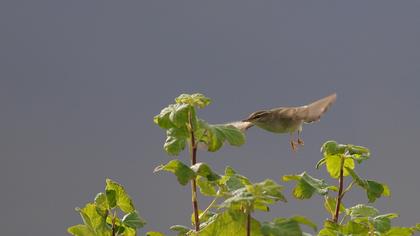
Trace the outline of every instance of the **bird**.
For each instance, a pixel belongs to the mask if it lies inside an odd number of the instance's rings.
[[[291,107],[280,107],[267,110],[262,110],[251,113],[248,118],[241,121],[232,123],[232,125],[244,132],[245,131],[253,126],[256,126],[267,131],[275,133],[290,133],[290,144],[293,151],[296,151],[299,145],[303,146],[304,144],[301,134],[304,123],[311,123],[319,121],[322,115],[326,113],[330,106],[335,102],[337,95],[334,93],[330,95],[303,106]],[[294,134],[296,131],[298,136],[297,140],[294,139]]]

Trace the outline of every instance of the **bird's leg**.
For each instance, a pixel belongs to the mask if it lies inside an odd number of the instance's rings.
[[[304,143],[304,142],[301,138],[301,130],[299,130],[297,131],[298,135],[298,141],[297,139],[298,144],[302,145],[303,147]]]
[[[294,139],[293,134],[295,133],[291,132],[290,135],[290,143],[293,151],[296,151],[297,150],[297,146],[298,144]]]

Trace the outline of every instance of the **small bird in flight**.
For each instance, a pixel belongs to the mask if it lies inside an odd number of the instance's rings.
[[[244,131],[253,126],[256,126],[270,132],[279,133],[290,133],[290,142],[293,152],[297,149],[298,145],[303,145],[304,143],[301,137],[303,123],[310,123],[319,121],[321,117],[336,100],[336,93],[335,93],[306,105],[295,107],[282,107],[259,111],[253,113],[246,119],[239,122],[231,123],[236,127]],[[297,130],[298,139],[294,141],[294,134]]]

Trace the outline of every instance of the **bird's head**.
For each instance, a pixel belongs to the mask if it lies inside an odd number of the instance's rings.
[[[270,112],[266,111],[258,111],[256,112],[255,112],[251,114],[250,114],[248,118],[244,120],[241,121],[245,122],[255,122],[261,119],[262,118],[266,117],[266,115]]]

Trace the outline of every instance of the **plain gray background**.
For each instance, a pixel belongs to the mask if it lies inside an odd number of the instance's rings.
[[[199,152],[199,160],[210,163],[220,173],[229,164],[255,182],[270,178],[280,182],[281,175],[306,171],[317,177],[327,177],[324,172],[313,168],[320,156],[319,148],[325,140],[334,139],[340,142],[364,145],[372,149],[372,159],[357,167],[360,175],[388,183],[393,193],[392,198],[381,198],[374,204],[384,212],[398,212],[401,216],[395,223],[410,225],[420,221],[419,165],[420,75],[420,1],[253,1],[249,0],[221,1],[168,1],[152,0],[130,1],[89,1],[73,0],[29,1],[1,0],[0,6],[0,125],[1,235],[65,235],[67,227],[82,222],[74,208],[92,200],[97,192],[103,191],[105,178],[109,177],[125,185],[141,214],[149,222],[139,235],[149,230],[167,231],[171,224],[187,224],[191,213],[190,188],[180,186],[171,174],[152,174],[154,166],[171,160],[162,149],[165,135],[152,121],[154,115],[181,93],[201,92],[213,99],[213,104],[198,114],[208,122],[215,123],[242,119],[255,110],[285,105],[301,105],[336,91],[338,95],[337,102],[318,124],[304,126],[305,147],[296,153],[291,153],[287,135],[277,135],[254,128],[249,131],[246,144],[242,148],[226,147],[217,153]],[[321,196],[307,201],[297,201],[290,196],[291,184],[281,183],[288,187],[286,193],[291,203],[274,205],[270,213],[256,214],[263,220],[302,213],[320,223],[328,216],[323,209]],[[363,191],[356,190],[344,199],[347,206],[359,202],[367,202]],[[200,198],[201,206],[210,199]],[[185,152],[179,158],[187,160]]]

